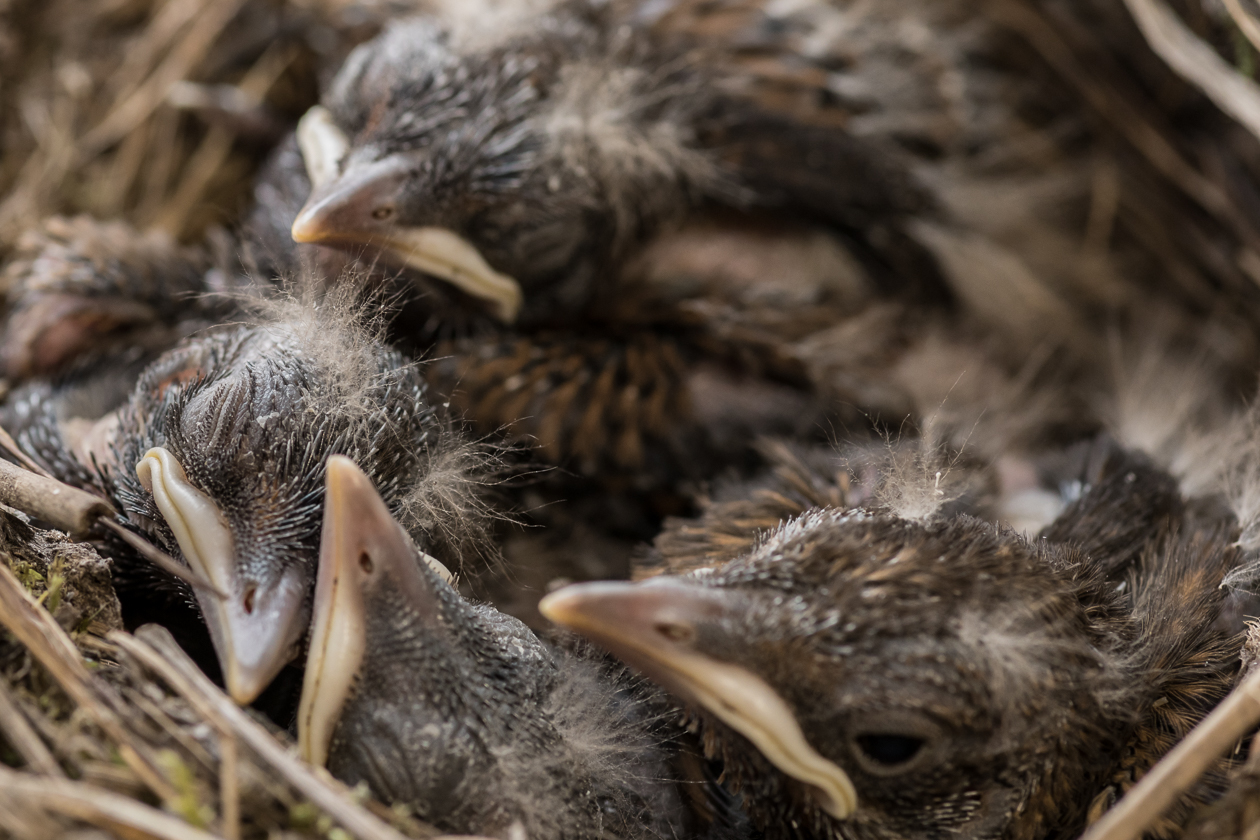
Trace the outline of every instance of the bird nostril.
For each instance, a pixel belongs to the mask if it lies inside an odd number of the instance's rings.
[[[674,623],[662,622],[654,625],[654,631],[672,641],[679,642],[686,642],[691,640],[694,636],[694,630],[690,626]]]
[[[254,611],[257,586],[250,586],[244,594],[242,602],[246,614],[250,614]]]
[[[386,220],[392,217],[395,211],[393,205],[383,205],[373,210],[372,215],[374,219],[382,221]]]
[[[373,570],[373,562],[366,552],[360,555],[359,560],[359,564],[364,573],[371,574]]]

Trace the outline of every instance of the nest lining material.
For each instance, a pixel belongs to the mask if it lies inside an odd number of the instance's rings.
[[[0,731],[0,834],[19,838],[116,836],[166,838],[291,836],[385,838],[433,836],[438,832],[298,762],[287,736],[231,704],[158,627],[125,634],[105,561],[90,547],[33,526],[25,513],[0,505]],[[108,0],[104,2],[9,0],[0,7],[0,258],[12,252],[29,224],[55,213],[126,219],[139,229],[156,228],[182,241],[198,241],[216,225],[231,224],[249,200],[252,175],[267,146],[316,100],[319,67],[330,67],[389,18],[418,4],[231,0]],[[1195,145],[1199,138],[1164,119],[1170,103],[1205,97],[1240,124],[1230,129],[1260,136],[1260,88],[1251,79],[1260,49],[1260,21],[1237,0],[1224,0],[1228,18],[1189,0],[1173,8],[1160,0],[1125,0],[1090,18],[1089,2],[1057,5],[1001,0],[977,6],[977,14],[1033,47],[1044,73],[1077,101],[1098,142],[1100,162],[1084,238],[1087,246],[1103,250],[1115,226],[1125,224],[1157,253],[1161,229],[1184,226],[1206,231],[1187,252],[1173,254],[1189,300],[1211,309],[1213,296],[1260,282],[1260,221],[1247,216],[1228,175]],[[1142,801],[1114,810],[1093,836],[1129,837],[1141,832]],[[1260,704],[1240,702],[1225,739],[1229,742],[1256,724]]]

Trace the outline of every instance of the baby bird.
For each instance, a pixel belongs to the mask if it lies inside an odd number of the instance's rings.
[[[904,221],[932,203],[882,147],[845,132],[843,106],[794,110],[761,91],[754,51],[783,60],[777,83],[804,103],[823,71],[773,37],[783,31],[761,3],[663,3],[566,1],[497,3],[490,27],[457,4],[436,4],[430,15],[397,22],[354,53],[260,181],[252,226],[266,265],[335,264],[335,251],[404,275],[423,292],[397,331],[422,348],[443,340],[430,379],[485,432],[505,428],[538,444],[545,458],[581,474],[630,473],[647,486],[683,473],[704,476],[714,471],[706,452],[728,452],[756,434],[808,434],[824,411],[792,342],[864,311],[874,288],[939,284],[923,249],[900,233]],[[882,321],[873,355],[892,354],[902,338],[894,320]],[[280,225],[303,247],[286,254],[274,229]],[[864,236],[872,225],[883,231],[873,246]],[[939,287],[925,298],[948,297]]]
[[[726,4],[726,18],[687,1],[655,9],[641,2],[564,1],[548,3],[499,3],[491,27],[459,5],[437,6],[431,15],[397,22],[349,57],[318,108],[305,116],[296,134],[312,190],[290,229],[294,240],[369,253],[452,284],[504,322],[540,322],[577,314],[615,288],[619,262],[646,238],[695,210],[714,207],[790,209],[837,223],[922,210],[927,200],[885,155],[845,132],[838,112],[826,129],[785,113],[772,114],[753,92],[755,73],[737,64],[729,44],[697,36],[702,25],[754,39],[770,29],[761,3]],[[282,179],[276,197],[294,194],[296,186]]]
[[[417,815],[448,833],[509,836],[518,824],[526,836],[574,840],[593,837],[668,838],[687,835],[687,815],[669,767],[671,748],[657,713],[622,670],[588,653],[549,648],[518,620],[461,598],[444,566],[417,548],[367,478],[349,457],[328,458],[324,515],[310,646],[298,719],[301,755],[350,784],[364,782],[382,801],[412,805]]]
[[[344,453],[365,464],[390,505],[420,531],[430,530],[438,552],[454,563],[462,546],[441,542],[464,526],[444,529],[432,515],[437,507],[469,490],[458,467],[443,457],[453,437],[429,397],[418,367],[378,342],[345,311],[328,302],[321,306],[278,304],[275,317],[206,331],[177,345],[138,372],[133,362],[130,387],[121,405],[84,399],[84,391],[100,392],[101,377],[86,374],[78,386],[36,383],[15,393],[4,412],[21,446],[61,479],[103,494],[115,507],[123,524],[140,531],[223,593],[198,588],[195,595],[232,697],[242,704],[253,700],[296,653],[309,625],[323,499],[325,462],[332,453]],[[125,599],[129,589],[143,597],[161,574],[122,547],[114,547],[114,576]]]
[[[670,691],[687,709],[710,753],[720,756],[754,823],[770,838],[1053,837],[1078,835],[1090,814],[1113,801],[1227,692],[1237,668],[1239,640],[1216,625],[1225,596],[1218,585],[1240,558],[1231,529],[1187,513],[1170,478],[1136,458],[1122,458],[1056,522],[1077,544],[1027,540],[967,516],[921,522],[862,510],[817,509],[781,525],[736,559],[683,576],[659,576],[645,582],[581,584],[554,592],[540,605],[544,614],[596,641]],[[1147,498],[1152,515],[1129,517],[1124,537],[1111,530],[1094,540],[1083,523],[1114,523],[1131,498]],[[1190,805],[1219,789],[1225,762],[1157,833],[1172,833]]]

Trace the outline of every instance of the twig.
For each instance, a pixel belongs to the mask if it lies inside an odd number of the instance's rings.
[[[1106,120],[1160,173],[1211,214],[1230,223],[1247,240],[1254,238],[1233,223],[1238,214],[1227,195],[1192,166],[1157,128],[1153,125],[1125,98],[1095,84],[1087,70],[1079,63],[1072,49],[1038,11],[1014,0],[996,0],[991,6],[993,19],[1022,35],[1052,68],[1074,86],[1093,110]]]
[[[322,778],[288,751],[268,732],[251,718],[206,677],[188,657],[165,629],[155,625],[145,625],[134,636],[118,631],[111,632],[108,638],[160,677],[218,730],[229,732],[279,773],[305,797],[348,831],[362,840],[405,840],[403,835],[351,800],[344,786],[328,778]]]
[[[30,471],[47,478],[53,478],[52,474],[45,469],[26,454],[6,430],[0,427],[0,445],[23,464]]]
[[[227,597],[227,594],[202,575],[190,568],[179,563],[139,535],[131,531],[111,518],[103,517],[98,520],[101,525],[112,531],[150,562],[172,575],[184,581],[195,588],[203,589],[222,599]]]
[[[4,680],[0,680],[0,728],[3,732],[6,740],[22,757],[28,767],[45,776],[64,777],[64,772],[50,751],[30,724],[26,716]]]
[[[1254,48],[1260,51],[1260,22],[1243,8],[1240,0],[1224,0],[1226,8],[1231,17],[1244,35]]]
[[[68,636],[47,611],[41,608],[24,588],[6,565],[0,563],[0,622],[31,654],[49,673],[65,692],[117,746],[120,756],[142,782],[165,801],[175,800],[177,793],[161,773],[156,762],[146,755],[147,748],[143,743],[136,747],[114,709],[121,708],[121,700],[112,694],[112,690],[88,671],[77,649]],[[112,709],[106,704],[112,700]]]
[[[178,563],[151,543],[113,520],[114,510],[104,499],[59,481],[26,455],[7,432],[0,426],[0,445],[24,463],[31,472],[26,472],[0,459],[0,502],[45,521],[68,534],[76,541],[84,541],[93,525],[99,523],[115,533],[150,562],[194,587],[206,590],[221,598],[228,596],[206,578],[191,568]]]
[[[110,505],[101,498],[53,479],[36,474],[4,460],[0,460],[0,502],[36,517],[69,534],[73,539],[83,540],[99,518],[112,515],[114,511]]]
[[[125,836],[155,838],[159,840],[214,840],[213,836],[188,824],[182,820],[124,796],[107,792],[82,783],[25,774],[0,765],[0,798],[8,798],[28,809],[32,806],[65,815],[116,833],[119,828],[126,829]]]
[[[201,61],[210,47],[244,4],[244,0],[219,0],[200,7],[198,19],[192,23],[185,35],[171,50],[164,61],[127,97],[115,105],[104,119],[82,137],[79,143],[80,153],[85,157],[98,152],[118,141],[151,115],[164,102],[167,91],[172,84],[186,77]]]
[[[240,840],[241,835],[240,826],[241,815],[240,806],[238,764],[238,746],[235,734],[229,731],[220,731],[218,738],[220,750],[220,765],[219,772],[221,815],[221,830],[224,840]]]
[[[1169,752],[1111,809],[1083,835],[1082,840],[1132,840],[1141,836],[1146,828],[1156,821],[1181,794],[1195,783],[1212,762],[1231,748],[1260,722],[1260,668],[1250,674],[1179,744]]]
[[[173,236],[183,235],[187,220],[204,195],[213,178],[229,155],[235,138],[235,132],[221,125],[212,126],[185,166],[183,178],[172,196],[167,199],[159,215],[159,226]],[[238,88],[244,97],[258,104],[297,55],[294,51],[273,46],[263,53],[241,82]]]
[[[1162,0],[1125,0],[1126,5],[1153,51],[1158,55],[1179,75],[1197,87],[1221,109],[1245,127],[1256,137],[1260,139],[1260,85],[1237,72],[1185,25]]]

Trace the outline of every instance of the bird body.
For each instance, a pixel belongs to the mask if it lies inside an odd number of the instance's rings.
[[[398,270],[421,289],[421,301],[395,332],[447,361],[429,368],[431,381],[485,431],[503,428],[538,443],[546,459],[587,475],[622,474],[646,487],[713,472],[714,454],[757,434],[797,434],[825,414],[821,392],[793,343],[865,311],[876,287],[931,281],[900,276],[860,230],[877,218],[896,231],[907,216],[932,204],[885,151],[845,131],[839,109],[820,108],[809,118],[760,95],[762,79],[731,41],[774,53],[775,16],[758,3],[735,3],[706,11],[701,5],[577,2],[495,4],[493,28],[474,21],[460,4],[438,4],[425,16],[398,21],[351,56],[297,134],[311,186],[303,208],[293,143],[278,154],[261,185],[254,227],[271,230],[289,214],[298,246],[287,258],[326,261],[331,247],[375,266],[378,277]],[[758,412],[727,396],[749,388],[767,393]],[[895,327],[877,341],[886,355],[896,355],[901,336]],[[901,240],[885,249],[901,258],[917,247]],[[783,27],[812,26],[787,14]]]
[[[578,646],[567,650],[545,644],[516,619],[461,598],[443,567],[416,549],[365,476],[349,459],[330,458],[311,647],[299,717],[299,739],[303,754],[349,784],[364,782],[382,801],[409,804],[417,815],[448,832],[509,836],[517,823],[529,837],[579,838],[600,837],[637,838],[672,837],[686,830],[686,810],[672,776],[669,732],[642,690],[621,668]]]
[[[1121,458],[1048,530],[1070,532],[1063,542],[1026,539],[965,515],[921,522],[883,513],[817,508],[770,532],[736,558],[680,576],[660,576],[644,582],[580,584],[551,594],[540,606],[545,615],[583,633],[650,677],[684,703],[708,750],[719,757],[757,827],[769,837],[934,837],[960,833],[977,837],[1039,838],[1076,835],[1084,826],[1091,806],[1105,807],[1227,693],[1237,668],[1238,639],[1218,623],[1225,598],[1219,583],[1240,562],[1230,526],[1186,514],[1171,480],[1140,460]],[[1226,760],[1159,830],[1169,833],[1191,805],[1219,789]],[[1126,538],[1097,533],[1099,521],[1123,528]],[[1124,504],[1137,512],[1116,520]]]
[[[468,546],[442,542],[453,534],[475,532],[475,515],[444,530],[432,508],[472,492],[460,467],[443,458],[459,441],[430,401],[418,368],[375,340],[350,311],[330,299],[321,305],[279,304],[274,317],[211,330],[181,342],[138,372],[121,405],[99,406],[100,416],[68,418],[64,397],[75,389],[39,382],[14,394],[6,408],[20,444],[63,479],[100,493],[115,506],[124,525],[140,530],[223,593],[195,592],[232,695],[242,702],[253,699],[296,653],[306,633],[318,546],[325,460],[331,453],[347,453],[369,466],[390,503],[443,553],[456,554]],[[150,583],[161,575],[120,547],[114,577],[125,591],[129,577]],[[445,486],[434,489],[432,478],[441,472]]]

